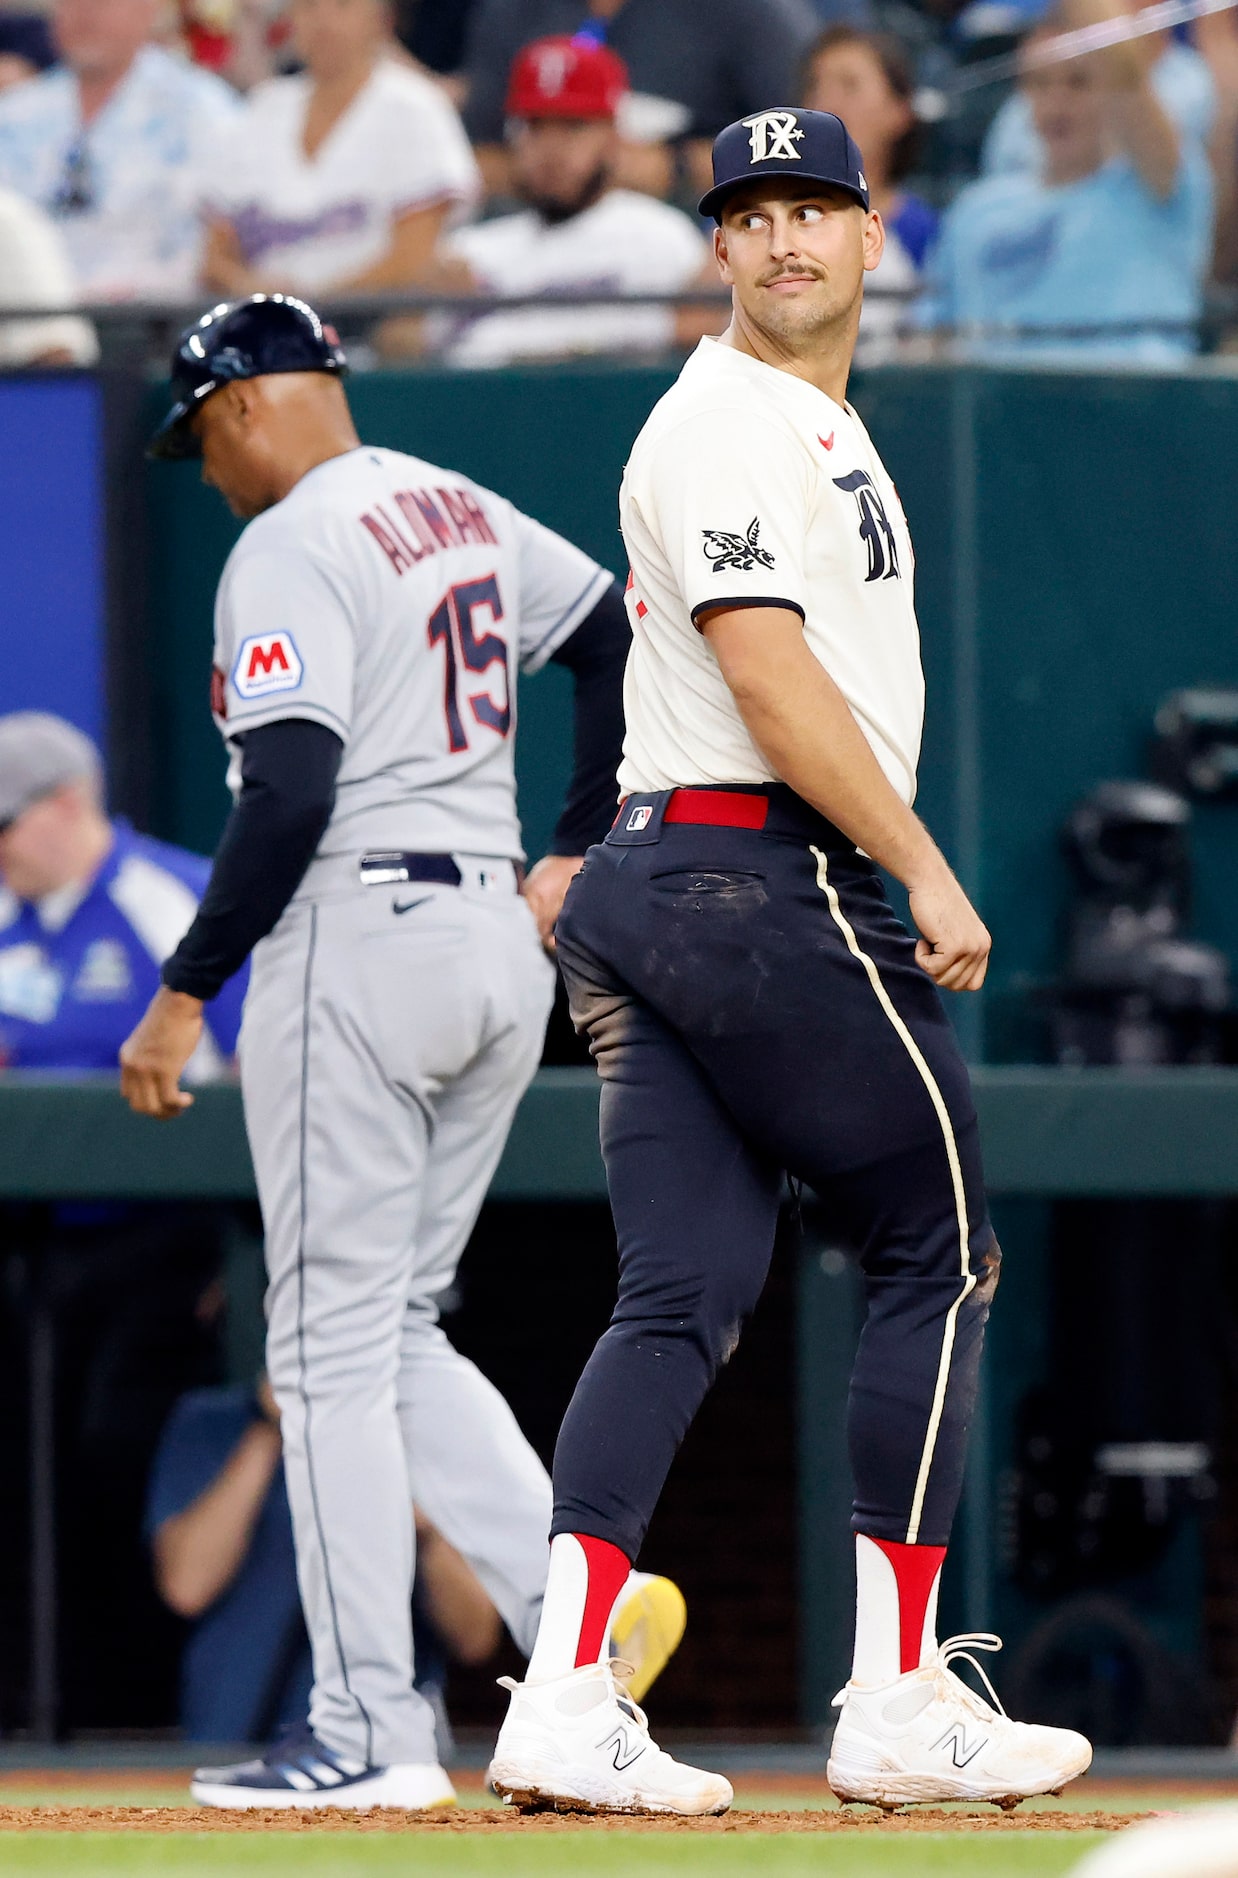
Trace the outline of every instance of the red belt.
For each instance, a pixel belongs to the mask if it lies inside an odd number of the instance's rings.
[[[672,792],[663,815],[663,823],[703,825],[758,830],[765,828],[770,805],[766,796],[733,791],[680,788]]]

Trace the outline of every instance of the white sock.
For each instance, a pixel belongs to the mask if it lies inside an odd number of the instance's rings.
[[[856,1535],[857,1609],[852,1681],[860,1685],[881,1686],[930,1660],[937,1650],[936,1623],[943,1548],[886,1544],[863,1535]]]
[[[552,1538],[546,1589],[538,1631],[526,1673],[527,1683],[543,1683],[567,1675],[579,1666],[583,1646],[589,1662],[609,1655],[610,1616],[628,1577],[628,1561],[609,1543],[562,1533]]]

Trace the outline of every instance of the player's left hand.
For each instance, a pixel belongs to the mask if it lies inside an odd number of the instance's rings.
[[[161,985],[141,1020],[120,1049],[121,1092],[135,1113],[169,1120],[193,1104],[193,1096],[179,1087],[179,1078],[196,1049],[202,1033],[204,1011],[201,1001]]]
[[[555,949],[554,929],[570,883],[583,865],[583,856],[546,855],[532,868],[524,884],[523,893],[534,914],[543,946],[552,954]]]

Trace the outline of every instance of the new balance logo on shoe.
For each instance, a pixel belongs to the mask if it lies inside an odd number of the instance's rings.
[[[625,1726],[620,1723],[598,1746],[598,1752],[605,1753],[612,1750],[612,1764],[617,1772],[622,1772],[635,1763],[646,1750],[647,1743],[638,1737],[634,1739]]]
[[[963,1723],[956,1723],[933,1744],[934,1749],[949,1747],[954,1766],[958,1769],[963,1769],[979,1754],[988,1741],[988,1735],[980,1736],[973,1745],[968,1740]]]

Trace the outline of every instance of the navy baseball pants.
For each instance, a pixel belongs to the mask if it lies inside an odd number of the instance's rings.
[[[945,1544],[960,1491],[983,1334],[1000,1258],[988,1218],[968,1075],[936,988],[914,959],[914,942],[889,905],[877,871],[840,832],[781,784],[758,789],[686,790],[628,797],[606,842],[591,849],[557,926],[558,951],[577,1028],[587,1028],[602,1079],[601,1140],[621,1262],[617,1306],[572,1398],[554,1454],[554,1533],[575,1532],[606,1539],[635,1559],[674,1455],[718,1369],[731,1355],[768,1274],[784,1172],[810,1185],[862,1262],[868,1311],[851,1383],[848,1417],[857,1531],[895,1542]]]

